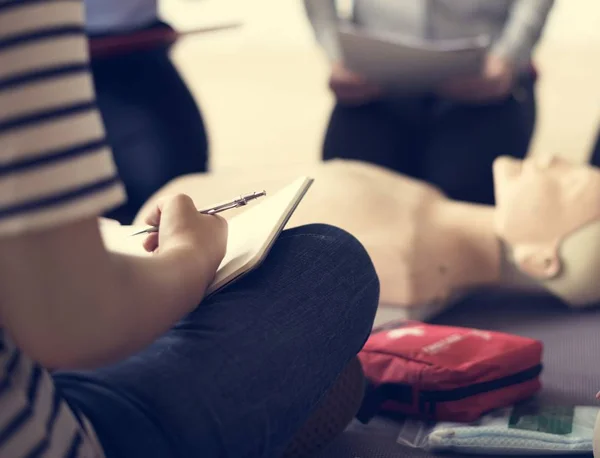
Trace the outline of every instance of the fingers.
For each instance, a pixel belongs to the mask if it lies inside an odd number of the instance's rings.
[[[151,209],[149,213],[146,215],[144,220],[146,224],[159,227],[162,214],[167,208],[171,211],[188,213],[191,212],[195,213],[197,211],[191,198],[184,194],[176,194],[178,195],[164,197],[158,200],[155,207]]]
[[[331,77],[331,81],[340,84],[347,84],[354,85],[361,84],[365,84],[368,82],[361,75],[354,72],[346,68],[343,64],[338,62],[332,65]]]
[[[212,232],[218,234],[213,238],[220,247],[218,251],[219,254],[218,257],[220,263],[225,255],[228,237],[228,223],[226,219],[220,216],[216,215],[207,216],[213,219],[212,223],[217,225],[216,232]]]
[[[210,215],[199,213],[197,213],[197,217],[201,225],[205,227],[210,227],[213,233],[217,233],[225,237],[226,241],[228,230],[228,223],[226,219],[218,215]]]
[[[171,197],[167,203],[172,206],[179,210],[184,211],[188,211],[192,210],[195,212],[197,211],[194,203],[190,196],[183,194],[178,194]],[[164,204],[163,207],[164,209]]]
[[[162,211],[161,210],[164,205],[167,198],[162,198],[156,201],[156,205],[145,215],[144,220],[145,223],[151,226],[159,226]]]
[[[211,216],[209,217],[216,218],[220,227],[220,229],[226,232],[227,232],[228,228],[228,221],[224,218],[219,215],[208,215]]]
[[[336,81],[338,84],[357,85],[362,85],[367,84],[367,80],[360,75],[353,73],[347,72],[343,74],[336,75]]]
[[[512,86],[511,78],[507,78],[502,75],[492,75],[484,73],[482,76],[457,78],[447,82],[440,87],[439,94],[446,97],[460,101],[476,103],[493,101],[502,99],[506,97],[510,94]]]
[[[377,86],[368,82],[364,77],[347,69],[340,63],[336,63],[333,67],[329,83],[329,87],[334,93],[338,101],[349,104],[361,104],[369,101],[381,95],[381,89]]]
[[[349,85],[345,84],[331,84],[330,86],[335,95],[337,100],[343,103],[350,104],[361,104],[372,100],[380,96],[382,92],[380,88],[374,85],[370,84]]]
[[[145,222],[152,226],[159,227],[159,231],[147,235],[142,243],[143,248],[148,252],[156,252],[163,243],[163,236],[171,237],[175,234],[179,234],[191,231],[197,234],[208,231],[207,233],[218,234],[218,239],[226,241],[227,237],[227,221],[217,215],[208,215],[199,213],[192,199],[189,196],[182,194],[165,197],[157,201],[156,204],[145,217]]]
[[[159,245],[159,236],[157,232],[155,232],[148,235],[147,235],[143,242],[143,248],[148,252],[155,252],[157,249]]]
[[[364,91],[370,91],[377,90],[379,87],[365,80],[361,77],[350,79],[346,79],[330,78],[329,85],[331,89],[343,90]]]

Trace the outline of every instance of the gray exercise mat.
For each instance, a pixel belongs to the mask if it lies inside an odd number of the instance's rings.
[[[600,376],[597,362],[600,358],[600,309],[581,311],[570,310],[553,298],[533,298],[504,293],[491,293],[474,296],[453,308],[434,321],[435,323],[495,330],[535,338],[544,342],[544,358],[543,387],[539,397],[544,400],[582,405],[597,405],[595,395],[600,389]],[[318,458],[366,458],[435,457],[440,456],[473,458],[473,455],[460,455],[454,454],[438,455],[402,446],[396,443],[399,428],[394,421],[383,418],[376,418],[368,425],[353,424],[345,433],[321,454]]]

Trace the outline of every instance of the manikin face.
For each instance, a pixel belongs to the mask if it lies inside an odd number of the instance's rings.
[[[534,277],[548,279],[557,275],[560,270],[560,262],[558,258],[558,249],[560,244],[567,236],[600,217],[600,171],[592,166],[574,164],[557,157],[538,159],[517,160],[512,158],[502,157],[494,163],[494,175],[497,207],[496,222],[496,230],[498,235],[512,246],[515,260],[522,270]]]

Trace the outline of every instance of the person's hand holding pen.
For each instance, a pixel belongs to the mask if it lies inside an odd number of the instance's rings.
[[[226,252],[227,236],[227,221],[216,214],[229,210],[245,206],[249,203],[266,195],[266,191],[262,191],[240,196],[230,201],[202,210],[197,210],[191,198],[185,194],[159,200],[156,205],[144,220],[150,227],[132,234],[133,236],[146,234],[143,246],[146,251],[163,255],[165,252],[187,254],[196,260],[204,273],[203,277],[212,280]],[[104,224],[111,224],[107,221],[100,222]]]
[[[186,259],[200,271],[204,273],[203,278],[210,282],[214,276],[225,254],[228,230],[227,221],[220,216],[201,213],[196,208],[191,198],[186,195],[178,195],[161,199],[145,218],[146,223],[154,227],[160,226],[160,230],[155,232],[149,232],[143,242],[144,248],[148,251],[164,257],[174,256]]]
[[[478,75],[456,78],[449,81],[442,85],[439,90],[439,94],[450,99],[472,103],[485,102],[504,99],[510,94],[513,88],[515,73],[512,63],[503,57],[490,53],[487,58],[480,74]]]

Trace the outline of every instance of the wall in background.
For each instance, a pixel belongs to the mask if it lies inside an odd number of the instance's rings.
[[[539,97],[540,109],[538,130],[533,148],[533,154],[560,154],[578,160],[587,160],[596,131],[600,125],[600,0],[558,0],[537,55],[540,68],[542,72],[539,88]]]

